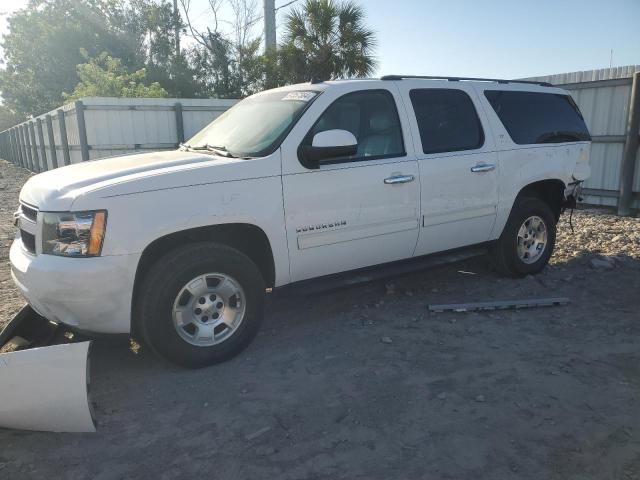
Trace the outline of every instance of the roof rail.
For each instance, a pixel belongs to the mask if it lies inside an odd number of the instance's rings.
[[[382,80],[391,80],[414,79],[442,80],[455,81],[476,81],[495,82],[503,84],[513,83],[522,84],[531,84],[548,87],[553,86],[550,83],[537,81],[517,80],[497,79],[486,78],[464,77],[431,76],[409,75],[386,75],[379,78]]]

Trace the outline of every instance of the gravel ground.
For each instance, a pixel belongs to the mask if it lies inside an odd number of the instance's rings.
[[[500,278],[488,268],[486,259],[481,258],[383,282],[305,298],[276,295],[270,300],[263,329],[249,349],[230,362],[200,371],[187,371],[170,367],[143,350],[133,354],[126,338],[98,339],[93,345],[91,380],[99,432],[92,434],[54,434],[0,430],[0,478],[188,478],[369,479],[378,478],[583,480],[588,479],[640,479],[640,313],[640,219],[621,218],[589,210],[573,213],[574,234],[563,216],[556,252],[544,274],[519,280]],[[10,215],[16,204],[19,185],[29,176],[2,162],[2,183],[0,292],[2,299],[1,321],[5,321],[22,305],[8,279],[7,250],[13,234]],[[429,314],[427,304],[550,296],[568,296],[571,305],[534,310]]]
[[[9,250],[15,235],[15,228],[12,221],[13,213],[17,210],[19,193],[22,186],[32,174],[28,171],[0,159],[0,329],[6,322],[12,318],[23,305],[24,301],[13,284],[10,274],[10,267],[8,262]]]

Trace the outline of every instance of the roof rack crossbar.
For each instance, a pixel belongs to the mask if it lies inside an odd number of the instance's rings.
[[[382,80],[391,80],[414,79],[442,80],[453,81],[476,81],[495,82],[503,84],[511,83],[526,84],[530,84],[548,87],[552,87],[551,83],[538,81],[518,80],[497,79],[487,78],[465,77],[434,76],[407,75],[386,75],[379,78]]]

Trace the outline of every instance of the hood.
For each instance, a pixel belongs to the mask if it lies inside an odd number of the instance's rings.
[[[210,183],[241,179],[243,175],[253,177],[248,167],[256,165],[261,159],[246,160],[221,157],[202,153],[176,150],[124,156],[85,162],[56,169],[33,176],[24,184],[19,200],[45,211],[61,211],[70,210],[74,202],[80,197],[91,193],[103,196],[124,195],[154,189],[178,187],[200,183]],[[273,172],[255,172],[263,175]]]

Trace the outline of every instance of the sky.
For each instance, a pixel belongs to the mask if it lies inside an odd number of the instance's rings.
[[[610,67],[611,55],[613,66],[640,64],[640,0],[355,0],[365,9],[367,26],[376,32],[377,42],[376,57],[378,61],[377,74],[409,74],[516,78]],[[27,0],[0,0],[0,13],[13,11],[24,6]],[[299,1],[278,11],[278,34],[281,39],[285,13],[303,2]],[[206,12],[209,0],[192,0],[192,13]],[[206,26],[209,16],[201,14],[197,23]],[[0,35],[7,31],[5,22],[0,17]],[[276,0],[276,7],[289,3],[290,0]],[[256,0],[258,7],[262,9],[262,0]],[[262,34],[261,25],[255,33]]]

